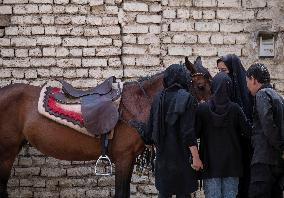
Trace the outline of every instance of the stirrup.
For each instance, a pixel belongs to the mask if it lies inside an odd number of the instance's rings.
[[[112,176],[112,163],[110,159],[107,155],[101,155],[96,162],[95,167],[95,174],[99,176]],[[106,172],[98,172],[97,170],[97,166],[98,166],[101,161],[101,164],[103,164],[103,162],[107,162],[107,166],[111,167],[110,168],[109,170],[110,170],[109,172],[105,171]]]

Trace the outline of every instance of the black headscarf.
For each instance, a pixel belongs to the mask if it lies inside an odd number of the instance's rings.
[[[223,61],[228,68],[229,72],[229,75],[232,80],[233,90],[232,97],[232,101],[235,102],[240,105],[248,119],[252,120],[252,111],[253,98],[250,93],[247,87],[246,80],[246,71],[241,62],[240,58],[234,54],[229,54],[220,58],[217,62],[218,64],[218,61]]]
[[[183,65],[179,64],[170,65],[165,71],[163,80],[164,84],[164,90],[159,93],[155,98],[153,103],[151,109],[150,119],[148,123],[148,130],[152,131],[152,140],[158,145],[163,146],[163,140],[165,136],[166,131],[165,130],[165,123],[170,125],[174,125],[178,119],[179,115],[183,114],[186,110],[187,106],[189,102],[193,101],[192,95],[188,92],[189,88],[189,84],[191,83],[191,79],[189,71]],[[167,100],[167,104],[165,104],[165,98],[168,91],[177,91],[176,97],[169,100]],[[165,105],[167,105],[167,112],[165,112]]]
[[[226,113],[230,105],[232,93],[232,81],[229,76],[225,73],[223,72],[221,72],[219,73],[213,77],[212,82],[212,91],[213,95],[209,102],[210,107],[212,111],[219,115]]]

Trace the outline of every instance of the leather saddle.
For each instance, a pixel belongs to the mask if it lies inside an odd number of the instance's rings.
[[[53,95],[56,101],[65,104],[69,104],[80,103],[84,125],[88,131],[92,134],[97,135],[95,136],[105,134],[111,131],[115,126],[119,118],[118,108],[113,102],[120,98],[121,94],[121,90],[119,86],[115,89],[112,84],[116,83],[116,78],[113,76],[107,79],[103,82],[97,86],[88,90],[80,90],[75,88],[70,84],[62,80],[58,80],[62,85],[62,91],[64,92],[56,93]]]

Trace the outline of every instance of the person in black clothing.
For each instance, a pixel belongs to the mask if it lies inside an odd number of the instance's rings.
[[[252,116],[253,98],[248,89],[246,85],[246,71],[241,62],[240,58],[234,54],[228,54],[217,60],[217,67],[220,71],[224,71],[228,74],[232,81],[232,101],[240,105],[246,116],[249,122],[252,123]],[[243,166],[244,172],[243,177],[241,177],[239,183],[239,187],[238,198],[248,198],[248,189],[250,181],[250,166],[252,154],[252,150],[250,138],[244,137],[241,142]]]
[[[281,156],[284,150],[284,99],[274,90],[270,84],[270,75],[268,69],[264,64],[258,63],[254,64],[248,69],[246,74],[247,78],[247,87],[255,98],[253,120],[252,143],[254,151],[251,164],[251,182],[249,190],[249,196],[252,198],[283,198],[283,175],[284,171],[283,160]],[[282,177],[282,183],[280,182]]]
[[[196,191],[198,186],[196,171],[202,168],[202,163],[199,158],[197,147],[197,141],[195,135],[194,125],[195,121],[195,114],[197,106],[197,101],[188,91],[188,86],[191,80],[189,73],[183,65],[174,64],[170,66],[165,70],[164,77],[164,90],[163,90],[155,96],[153,103],[151,107],[149,120],[147,125],[147,129],[142,137],[146,145],[154,144],[157,148],[155,167],[155,185],[159,192],[159,198],[167,198],[173,195],[177,195],[178,198],[189,197],[191,193]]]
[[[212,79],[212,91],[213,95],[211,99],[207,102],[200,104],[197,110],[196,117],[196,128],[197,136],[200,137],[200,157],[203,163],[204,169],[201,174],[201,176],[204,181],[204,185],[205,197],[212,198],[218,198],[222,197],[231,198],[235,198],[238,192],[238,185],[239,179],[243,174],[241,142],[241,135],[248,135],[249,127],[247,123],[246,117],[239,105],[231,101],[232,91],[232,82],[229,76],[225,72],[220,72]]]

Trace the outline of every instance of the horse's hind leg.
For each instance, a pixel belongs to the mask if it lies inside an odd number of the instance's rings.
[[[7,146],[5,151],[0,153],[0,198],[8,198],[7,187],[7,185],[10,175],[14,160],[19,152],[20,150],[21,146],[20,144],[15,146]],[[5,144],[5,143],[6,142],[2,143]],[[2,145],[0,145],[0,146],[4,146]]]

